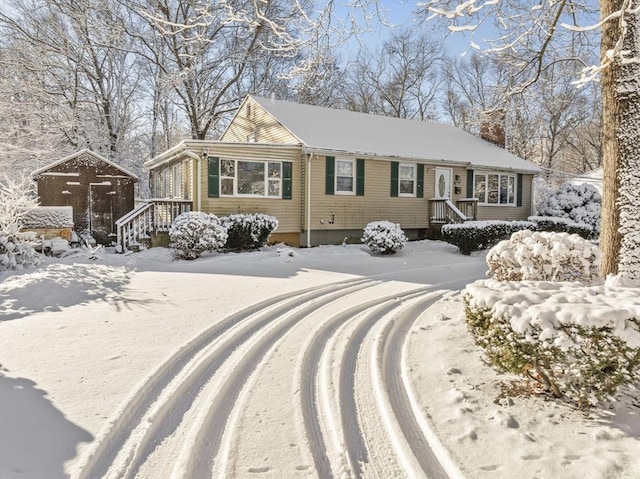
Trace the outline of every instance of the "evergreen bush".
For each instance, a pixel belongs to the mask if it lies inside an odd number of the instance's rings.
[[[539,216],[563,217],[568,219],[575,223],[586,224],[591,225],[592,236],[597,236],[600,229],[601,205],[602,201],[601,196],[597,190],[593,185],[586,184],[574,185],[569,183],[565,183],[556,190],[552,192],[538,204],[536,206]]]
[[[470,221],[458,224],[448,224],[443,226],[441,234],[443,240],[458,247],[462,254],[469,255],[471,252],[488,248],[494,245],[498,242],[511,236],[514,232],[526,229],[532,229],[536,227],[532,222],[524,221],[506,221],[495,220],[491,221]]]
[[[235,214],[221,218],[222,225],[227,229],[228,237],[225,246],[226,249],[237,251],[258,249],[266,244],[271,233],[277,229],[278,225],[278,221],[276,217],[264,214],[256,213],[250,214]]]
[[[542,216],[530,216],[527,220],[535,223],[535,229],[538,231],[544,231],[562,233],[577,234],[586,239],[593,237],[593,228],[591,225],[584,223],[577,223],[566,217]]]
[[[482,348],[488,362],[499,372],[519,374],[527,380],[533,380],[556,398],[566,398],[580,406],[591,406],[600,401],[612,398],[620,386],[636,384],[640,379],[640,302],[633,288],[586,287],[578,283],[523,282],[500,282],[493,280],[482,280],[467,286],[464,295],[467,324],[476,344]]]
[[[203,212],[185,212],[176,217],[169,231],[169,235],[171,244],[175,249],[176,257],[192,260],[197,258],[204,252],[216,250],[222,248],[227,240],[227,232],[225,227],[221,225],[219,219],[214,215],[207,214]]]
[[[598,278],[598,268],[600,261],[600,250],[589,241],[575,234],[546,232],[533,232],[529,230],[523,230],[513,234],[510,239],[501,241],[487,253],[487,263],[489,267],[489,274],[499,281],[517,281],[526,280],[549,281],[579,281],[583,283],[590,283]]]
[[[399,250],[403,248],[407,240],[405,235],[399,224],[395,224],[388,221],[376,221],[366,225],[361,239],[362,243],[366,244],[372,252],[378,252],[387,255],[395,254]]]

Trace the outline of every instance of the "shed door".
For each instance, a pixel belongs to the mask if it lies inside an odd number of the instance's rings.
[[[435,170],[435,193],[434,197],[438,199],[451,198],[451,182],[452,170],[449,168],[441,168],[437,167]]]

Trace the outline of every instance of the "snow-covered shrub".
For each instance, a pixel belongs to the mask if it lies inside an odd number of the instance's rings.
[[[221,218],[222,225],[227,229],[228,237],[225,248],[238,251],[256,249],[266,245],[268,238],[272,232],[276,230],[278,226],[278,221],[276,217],[264,214],[256,213],[251,214],[235,214]]]
[[[23,224],[23,218],[28,210],[37,206],[37,200],[35,196],[34,184],[28,177],[22,177],[18,179],[12,179],[4,172],[0,178],[0,271],[10,269],[18,269],[30,265],[36,265],[40,262],[32,245],[17,234]]]
[[[574,185],[569,183],[565,183],[549,195],[537,205],[538,216],[547,216],[568,218],[575,223],[584,223],[590,225],[594,235],[597,235],[600,229],[601,203],[601,196],[594,186],[587,184]]]
[[[598,278],[598,268],[600,261],[600,250],[589,241],[575,234],[546,232],[533,232],[529,230],[523,230],[513,234],[510,239],[501,241],[488,252],[486,261],[489,267],[489,274],[499,281],[519,281],[523,280],[542,281],[578,281],[589,284]]]
[[[177,256],[182,258],[191,260],[199,257],[203,252],[216,250],[222,248],[226,242],[227,238],[227,232],[225,227],[221,225],[219,219],[214,215],[207,214],[203,212],[185,212],[176,217],[169,231],[169,235],[172,246],[175,248]]]
[[[9,234],[0,234],[0,271],[20,269],[27,266],[37,266],[40,262],[40,257],[35,251],[32,245],[24,238],[17,235]]]
[[[640,379],[640,291],[636,288],[589,286],[574,282],[501,282],[491,279],[477,281],[467,286],[464,295],[467,324],[476,344],[482,348],[489,363],[500,372],[515,373],[535,382],[557,398],[564,397],[582,406],[588,406],[612,397],[620,386],[636,384]]]
[[[576,223],[569,219],[564,217],[540,216],[530,216],[527,220],[535,223],[537,231],[566,232],[564,233],[577,234],[586,239],[587,239],[593,236],[593,227],[585,223]]]
[[[403,248],[407,240],[405,235],[399,224],[395,224],[388,221],[377,221],[366,224],[361,241],[368,246],[371,251],[383,254],[394,254],[399,250]]]
[[[556,189],[542,176],[537,176],[533,178],[532,186],[533,188],[533,204],[537,206],[539,204],[547,200],[548,196]]]
[[[494,245],[499,241],[509,237],[514,232],[526,229],[532,229],[536,226],[533,223],[525,221],[509,221],[492,220],[488,221],[470,221],[458,224],[448,224],[443,226],[441,234],[443,240],[458,247],[461,253],[467,255],[474,251],[488,248]]]
[[[23,219],[29,209],[36,207],[38,205],[35,193],[35,183],[25,176],[18,179],[12,179],[4,172],[0,177],[0,234],[12,235],[18,232],[22,226]]]

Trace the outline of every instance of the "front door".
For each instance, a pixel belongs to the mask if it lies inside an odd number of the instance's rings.
[[[449,168],[441,168],[437,167],[435,170],[435,198],[440,199],[451,198],[451,182],[452,170]]]

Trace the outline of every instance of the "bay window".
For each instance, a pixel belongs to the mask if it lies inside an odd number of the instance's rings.
[[[474,175],[474,197],[478,199],[480,204],[493,205],[501,205],[516,206],[516,175],[503,173],[475,173]]]

